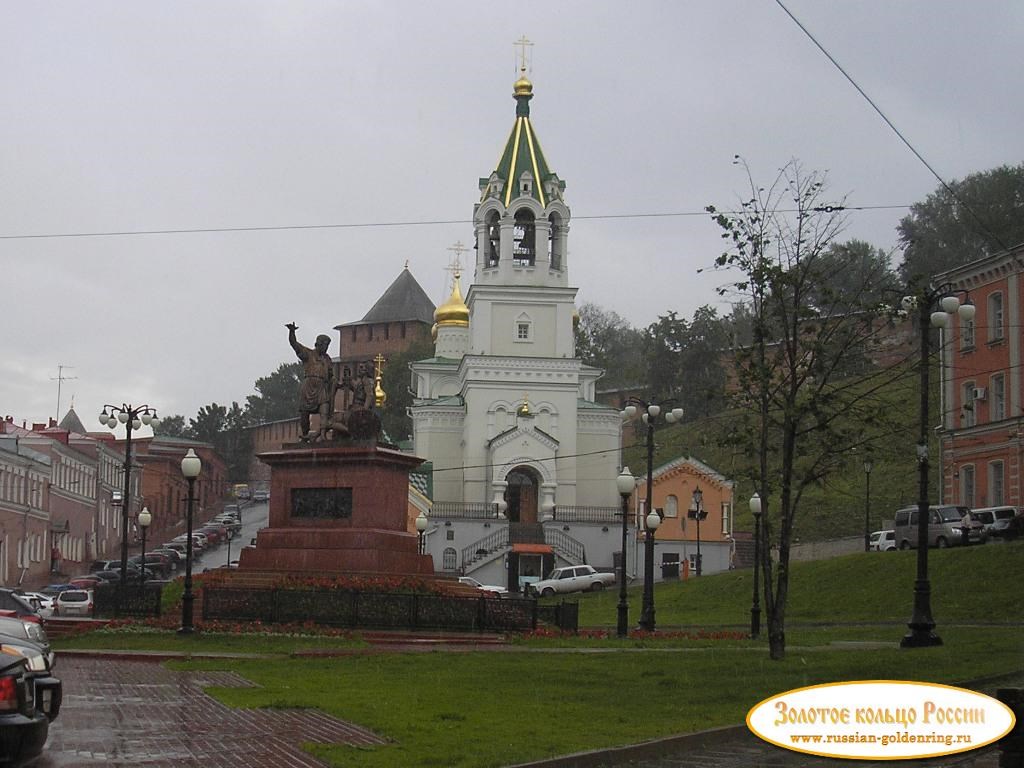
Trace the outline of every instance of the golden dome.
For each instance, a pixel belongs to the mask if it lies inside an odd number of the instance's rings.
[[[469,327],[469,310],[461,295],[459,279],[460,275],[456,271],[452,292],[448,300],[438,307],[434,313],[434,320],[438,326],[448,326]]]
[[[514,85],[514,95],[515,97],[532,95],[533,84],[526,76],[524,71]]]

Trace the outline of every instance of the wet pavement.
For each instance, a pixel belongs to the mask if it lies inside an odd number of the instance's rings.
[[[234,673],[219,671],[173,671],[152,660],[139,661],[62,655],[56,670],[64,685],[63,705],[58,719],[52,724],[44,754],[32,764],[33,768],[91,768],[95,766],[134,766],[149,768],[223,768],[322,768],[324,764],[302,751],[301,742],[379,744],[385,741],[370,731],[310,709],[234,709],[221,704],[203,692],[203,686],[247,687],[252,684]]]
[[[119,658],[101,654],[95,656],[62,654],[57,671],[64,684],[64,700],[59,718],[52,725],[44,754],[31,765],[35,768],[91,768],[101,766],[136,766],[144,768],[238,768],[321,768],[325,765],[300,749],[303,742],[340,743],[368,746],[386,742],[368,730],[310,709],[234,709],[221,704],[203,692],[204,686],[248,687],[253,684],[234,673],[222,671],[178,671],[166,669],[157,654],[147,659]],[[851,768],[857,766],[892,768],[893,761],[836,760],[787,751],[761,741],[740,725],[611,750],[574,755],[527,764],[533,768]],[[991,746],[975,751],[922,761],[898,761],[907,768],[998,768],[998,748]],[[1024,678],[1000,682],[1000,687],[1024,685]],[[977,686],[991,694],[997,686]]]

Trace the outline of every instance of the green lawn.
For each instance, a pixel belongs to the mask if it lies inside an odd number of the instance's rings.
[[[199,659],[173,663],[188,668],[232,669],[259,685],[254,688],[213,688],[208,692],[228,705],[243,707],[313,707],[376,731],[392,743],[379,748],[309,745],[309,749],[331,765],[373,768],[446,766],[472,768],[503,765],[742,722],[748,709],[765,697],[800,686],[841,680],[890,678],[955,683],[1024,669],[1024,609],[1018,600],[1024,582],[1024,542],[931,552],[933,611],[944,646],[906,651],[897,647],[911,609],[915,553],[870,553],[793,566],[786,660],[768,660],[766,643],[732,635],[720,640],[682,638],[521,640],[513,650],[352,655],[330,658],[289,658],[283,655],[298,648],[359,646],[359,639],[204,635],[182,639],[171,633],[101,633],[57,643],[57,647],[133,647],[277,653],[264,659]],[[675,584],[657,586],[658,628],[748,626],[751,591],[750,572],[731,572]],[[614,590],[580,596],[582,625],[614,627],[618,595]],[[630,590],[631,621],[639,615],[640,592]]]

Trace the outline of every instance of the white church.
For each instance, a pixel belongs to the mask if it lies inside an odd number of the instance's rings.
[[[474,208],[475,258],[472,282],[464,297],[457,272],[451,297],[435,311],[434,357],[412,364],[413,452],[429,461],[432,484],[425,543],[439,573],[463,574],[516,591],[558,565],[588,563],[600,569],[613,569],[621,547],[620,501],[615,482],[621,463],[621,418],[618,410],[595,402],[596,383],[603,371],[583,363],[576,355],[574,333],[576,289],[569,282],[568,244],[571,214],[563,199],[565,183],[549,168],[529,117],[533,85],[523,73],[515,85],[516,119],[496,169],[480,181],[480,197]]]

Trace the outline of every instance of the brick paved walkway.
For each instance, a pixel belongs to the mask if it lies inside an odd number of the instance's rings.
[[[52,724],[45,751],[33,768],[91,768],[101,766],[136,766],[140,768],[239,768],[323,768],[324,764],[301,751],[301,742],[372,744],[385,743],[377,734],[313,710],[229,709],[201,691],[204,686],[251,686],[248,681],[232,673],[212,671],[179,672],[169,670],[157,662],[62,656],[56,670],[64,685],[64,701],[59,718]]]

